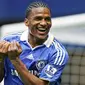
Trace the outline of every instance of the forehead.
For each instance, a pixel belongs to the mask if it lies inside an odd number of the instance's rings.
[[[35,16],[36,15],[44,15],[51,16],[50,11],[48,8],[43,7],[39,7],[37,8],[32,8],[30,15],[34,16],[33,15]]]

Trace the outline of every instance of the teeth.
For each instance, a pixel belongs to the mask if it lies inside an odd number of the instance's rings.
[[[43,31],[47,30],[43,28],[38,28],[38,30]]]

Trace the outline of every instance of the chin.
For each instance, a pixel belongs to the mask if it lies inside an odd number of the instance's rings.
[[[43,40],[47,38],[47,36],[38,36],[38,40],[39,39]]]

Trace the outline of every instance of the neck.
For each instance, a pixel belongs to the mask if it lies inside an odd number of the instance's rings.
[[[34,36],[29,36],[28,41],[32,47],[37,47],[35,46],[41,45],[47,40],[47,36],[45,39],[41,39],[33,37]]]

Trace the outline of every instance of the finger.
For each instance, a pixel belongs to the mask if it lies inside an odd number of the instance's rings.
[[[18,47],[18,49],[22,49],[19,43],[17,41],[16,44]]]
[[[11,48],[11,44],[8,49],[8,55],[9,59],[11,55],[10,53],[12,53]]]
[[[10,52],[11,43],[10,46],[8,48],[8,52]]]
[[[1,42],[3,43],[1,49],[0,47],[0,52],[5,53],[7,52],[8,48],[8,47],[10,44],[10,43],[6,41],[7,42]]]
[[[11,42],[11,49],[17,51],[18,49],[17,44],[16,46],[16,41],[12,41],[14,42]]]
[[[3,40],[4,41],[0,41],[0,46],[4,45],[6,43],[8,46],[10,43],[10,42]]]
[[[8,49],[8,57],[11,59],[15,59],[18,54],[18,48],[15,41],[12,41]]]
[[[6,42],[4,45],[6,49],[7,47],[7,50],[10,44],[10,42]]]
[[[19,43],[17,41],[16,44],[18,48],[18,52],[21,53],[22,51],[22,49]]]
[[[14,47],[14,45],[12,41],[10,45],[8,48],[8,54],[13,54],[16,50]]]
[[[6,42],[7,41],[2,40],[4,41],[0,41],[0,50]]]

